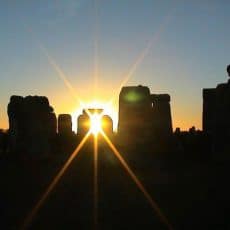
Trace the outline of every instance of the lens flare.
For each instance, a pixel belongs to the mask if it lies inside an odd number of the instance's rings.
[[[173,229],[171,225],[168,220],[162,212],[158,205],[157,204],[153,199],[144,186],[137,177],[126,162],[123,158],[119,152],[107,136],[102,130],[101,133],[104,138],[109,146],[112,150],[115,155],[121,163],[122,165],[130,176],[137,186],[141,191],[144,195],[147,200],[155,211],[160,220],[171,230]]]
[[[116,96],[121,89],[121,88],[126,85],[128,81],[129,81],[136,71],[140,66],[143,62],[146,57],[153,48],[154,46],[155,48],[157,44],[160,39],[162,34],[165,30],[171,21],[173,15],[174,17],[177,6],[173,6],[173,7],[163,20],[158,30],[153,35],[147,43],[143,50],[141,50],[141,51],[130,67],[126,73],[123,77],[124,77],[121,83],[117,89],[116,88],[111,99],[110,100],[110,101],[114,101],[115,99],[115,94]]]
[[[97,135],[94,135],[94,229],[96,230],[98,225],[98,139]]]
[[[94,114],[90,114],[90,132],[96,136],[96,134],[97,136],[100,131],[101,133],[102,127],[101,115],[96,113]]]
[[[87,133],[75,150],[71,155],[64,165],[55,177],[46,190],[34,207],[25,220],[23,224],[22,229],[28,229],[33,219],[44,203],[59,181],[71,163],[80,151],[83,146],[87,140],[90,134],[91,133]]]

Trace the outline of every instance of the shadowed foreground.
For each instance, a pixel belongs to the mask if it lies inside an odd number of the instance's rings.
[[[125,149],[120,147],[120,152],[131,168],[150,193],[172,225],[174,229],[226,229],[230,227],[228,222],[229,204],[229,190],[227,185],[228,173],[228,165],[223,162],[218,163],[211,160],[198,160],[187,157],[183,158],[176,153],[154,154],[151,149],[136,148]],[[98,202],[98,229],[168,229],[165,225],[161,223],[151,206],[123,168],[108,146],[100,141],[99,149],[98,182],[99,193]],[[70,166],[31,223],[31,229],[69,228],[94,229],[93,215],[93,146],[89,140],[85,146]],[[1,158],[1,195],[0,199],[1,223],[1,229],[18,229],[23,223],[26,217],[66,160],[69,154],[60,154],[43,158],[31,158],[12,156]]]

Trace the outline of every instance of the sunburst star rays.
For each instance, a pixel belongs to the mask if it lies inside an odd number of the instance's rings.
[[[87,140],[90,134],[91,133],[87,133],[83,139],[81,141],[77,147],[74,151],[61,169],[58,173],[54,178],[48,187],[39,200],[28,215],[25,220],[23,224],[22,229],[28,229],[34,218],[35,217],[42,206],[47,199],[50,194],[54,189],[57,184],[67,169],[71,163],[75,158],[78,154]]]
[[[137,177],[126,162],[123,158],[119,152],[107,136],[102,130],[101,133],[107,143],[111,149],[122,165],[137,186],[141,191],[147,200],[155,211],[160,220],[171,230],[173,229],[167,218],[165,216],[157,204],[148,192],[144,186]]]

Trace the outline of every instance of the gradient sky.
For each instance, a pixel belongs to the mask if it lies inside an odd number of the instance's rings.
[[[28,0],[12,1],[2,1],[0,5],[0,26],[1,30],[0,49],[0,67],[1,71],[0,80],[0,128],[8,128],[7,105],[11,95],[43,95],[47,96],[56,113],[71,113],[79,108],[79,104],[61,78],[50,61],[57,64],[81,99],[88,102],[95,99],[95,88],[97,100],[106,101],[115,95],[116,99],[114,105],[117,110],[117,104],[120,84],[129,72],[130,77],[126,85],[145,85],[150,87],[152,93],[169,93],[171,97],[171,105],[174,128],[179,127],[186,129],[194,125],[201,129],[202,105],[202,88],[215,87],[218,83],[227,81],[225,66],[230,63],[229,55],[230,51],[230,32],[229,28],[230,16],[230,1],[218,0],[128,0],[43,0],[36,1]],[[96,81],[94,76],[98,76]]]

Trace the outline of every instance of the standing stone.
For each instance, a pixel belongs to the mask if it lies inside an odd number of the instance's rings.
[[[71,115],[67,114],[60,114],[58,117],[58,134],[61,135],[71,135],[72,133],[72,120]]]
[[[128,87],[123,87],[120,93],[119,98],[119,113],[118,130],[118,134],[121,135],[133,138],[135,137],[140,138],[144,135],[149,128],[149,124],[151,116],[151,108],[150,91],[148,87],[142,86],[130,86]]]
[[[203,89],[203,112],[202,117],[203,131],[210,134],[214,132],[216,124],[215,125],[216,119],[216,89],[212,88],[213,89]]]
[[[81,115],[79,115],[78,120],[77,134],[80,135],[84,135],[89,131],[90,127],[90,120],[89,116],[85,110],[85,109],[83,110]]]
[[[24,98],[20,96],[12,96],[8,105],[9,127],[9,150],[12,152],[16,152],[33,154],[48,153],[50,150],[50,140],[55,137],[56,129],[56,125],[54,122],[55,118],[55,114],[53,112],[53,108],[49,104],[49,100],[45,97],[33,96],[28,96]]]
[[[167,94],[150,94],[149,88],[145,86],[131,86],[129,87],[123,87],[120,93],[119,98],[119,114],[118,133],[121,138],[128,144],[131,142],[136,142],[138,141],[147,143],[151,142],[157,138],[168,138],[172,133],[172,122],[170,104],[170,96]]]
[[[171,135],[172,135],[172,120],[171,116],[170,99],[170,95],[166,94],[153,94],[151,95],[152,105],[153,123],[153,127],[155,134],[159,137],[167,137]]]
[[[113,133],[113,122],[110,116],[106,115],[103,115],[102,118],[102,129],[105,133],[106,134],[109,136],[111,136]]]
[[[226,153],[230,151],[230,146],[229,142],[230,138],[230,86],[230,80],[226,83],[218,84],[216,88],[212,89],[203,89],[203,130],[212,138],[213,148],[215,153]],[[230,65],[227,68],[228,75],[230,75]]]

